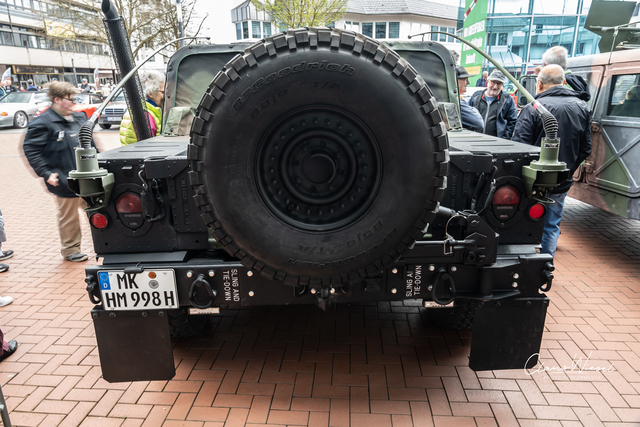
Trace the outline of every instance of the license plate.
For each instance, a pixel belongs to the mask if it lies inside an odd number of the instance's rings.
[[[99,271],[98,275],[102,296],[102,300],[105,310],[111,311],[178,308],[179,304],[177,296],[175,273],[173,269],[161,269],[157,270],[146,270],[141,273],[126,273],[122,271]]]
[[[121,117],[106,117],[106,120],[109,121],[121,121]]]

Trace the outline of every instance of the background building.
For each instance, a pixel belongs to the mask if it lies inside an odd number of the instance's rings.
[[[344,17],[335,23],[336,28],[352,30],[373,38],[388,41],[410,40],[407,37],[430,31],[438,31],[453,34],[461,27],[460,13],[461,8],[444,4],[440,2],[409,0],[381,1],[377,0],[349,0],[347,11]],[[428,34],[422,39],[438,41],[446,45],[450,49],[460,50],[460,44],[455,39],[444,34]]]
[[[246,0],[235,7],[231,11],[231,20],[235,27],[235,36],[236,40],[253,41],[259,40],[263,38],[273,35],[273,28],[270,17],[264,12],[257,11],[250,0]]]
[[[100,43],[67,39],[60,36],[64,29],[78,24],[73,22],[51,21],[46,19],[49,5],[45,1],[35,0],[0,0],[0,76],[8,68],[12,68],[13,81],[25,87],[28,79],[33,79],[36,85],[42,85],[55,78],[77,84],[85,77],[90,83],[94,83],[94,70],[99,68],[99,77],[104,80],[114,77],[114,65],[109,55],[109,47]],[[85,9],[84,13],[98,13],[97,9]]]
[[[531,68],[542,63],[542,54],[551,47],[560,45],[566,47],[571,57],[598,53],[598,36],[583,27],[591,4],[591,0],[556,0],[552,1],[534,0],[489,0],[486,26],[488,54],[499,60],[506,66],[514,68]]]
[[[349,0],[345,17],[331,24],[337,28],[352,30],[376,39],[388,41],[408,40],[408,36],[430,31],[440,31],[455,34],[461,24],[459,7],[429,1],[417,0],[398,0],[383,2],[376,0]],[[270,21],[270,17],[263,12],[258,12],[249,0],[245,0],[236,5],[231,11],[231,21],[235,28],[235,40],[255,41],[282,30],[275,27]],[[460,46],[453,38],[446,35],[425,35],[425,40],[436,40],[445,43],[450,48],[459,50]]]

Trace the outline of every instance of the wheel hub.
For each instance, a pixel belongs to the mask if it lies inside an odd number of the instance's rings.
[[[340,227],[354,221],[369,207],[377,192],[382,174],[378,143],[366,127],[356,118],[347,112],[329,107],[310,107],[287,114],[275,123],[262,141],[257,160],[258,186],[263,197],[274,213],[287,222],[300,228],[310,230],[326,230]]]

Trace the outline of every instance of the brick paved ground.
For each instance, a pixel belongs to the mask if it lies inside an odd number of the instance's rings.
[[[4,247],[16,250],[9,272],[0,275],[0,295],[12,295],[16,302],[0,310],[0,324],[8,338],[20,341],[18,352],[0,364],[0,381],[15,426],[132,426],[199,427],[255,425],[366,426],[599,426],[640,425],[640,353],[638,260],[640,256],[640,223],[617,218],[575,201],[569,200],[556,262],[558,268],[551,296],[541,359],[546,367],[570,366],[575,358],[588,358],[588,367],[611,368],[611,372],[582,371],[526,374],[521,370],[474,373],[467,366],[470,332],[449,332],[433,329],[418,307],[388,305],[339,307],[336,313],[323,314],[315,308],[263,308],[230,312],[214,319],[201,336],[175,342],[176,377],[173,381],[109,384],[101,379],[88,299],[82,283],[84,266],[61,261],[52,199],[27,169],[19,149],[20,135],[1,133],[0,138],[0,206],[5,216],[9,240]],[[115,142],[115,133],[102,133],[107,145]]]

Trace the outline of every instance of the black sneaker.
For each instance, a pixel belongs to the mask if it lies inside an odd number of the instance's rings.
[[[9,269],[9,265],[0,263],[0,273],[2,273],[8,270]]]
[[[65,260],[73,262],[83,262],[87,260],[88,258],[87,254],[82,253],[74,253],[76,254],[69,255],[64,258]]]
[[[2,352],[2,354],[0,357],[0,361],[1,361],[12,355],[17,350],[18,346],[18,344],[16,340],[10,340],[8,343],[8,347],[9,347],[7,351]]]
[[[9,250],[5,251],[0,251],[0,261],[5,260],[10,258],[14,255],[14,251],[12,250]]]

